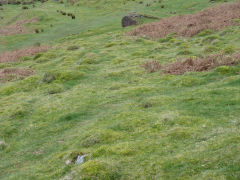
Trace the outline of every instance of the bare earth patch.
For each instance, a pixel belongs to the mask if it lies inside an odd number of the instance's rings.
[[[0,35],[8,35],[23,34],[29,33],[29,32],[24,26],[24,24],[30,23],[34,23],[37,22],[37,18],[31,18],[33,19],[26,20],[22,20],[10,25],[6,26],[2,28],[0,28]]]
[[[148,62],[145,64],[143,66],[147,72],[156,72],[150,70],[154,69],[158,71],[162,70],[164,74],[180,75],[185,73],[188,72],[198,72],[211,70],[219,66],[232,66],[237,64],[240,63],[240,53],[238,53],[230,56],[228,56],[221,54],[210,55],[204,58],[199,58],[195,59],[191,58],[184,60],[179,60],[175,62],[169,64],[165,66],[160,66],[162,65],[158,64],[157,65],[158,68],[155,68],[151,67],[157,64],[155,63]],[[147,66],[146,64],[152,64],[152,66]]]
[[[15,61],[24,56],[31,56],[36,54],[40,52],[44,52],[48,50],[50,48],[47,46],[38,46],[34,47],[30,47],[18,50],[10,51],[1,53],[0,56],[0,63],[5,62],[11,62]]]
[[[8,68],[4,69],[0,69],[0,82],[5,82],[10,81],[14,79],[23,79],[35,73],[33,72],[35,71],[28,69],[12,68]]]
[[[206,29],[215,30],[221,30],[229,26],[234,25],[239,25],[239,23],[235,22],[234,23],[234,19],[240,19],[240,1],[233,3],[227,3],[203,10],[195,14],[184,15],[180,16],[176,16],[168,18],[165,18],[160,21],[147,24],[137,28],[134,30],[128,33],[128,35],[139,36],[146,36],[155,39],[165,36],[172,33],[176,33],[181,36],[191,37]]]

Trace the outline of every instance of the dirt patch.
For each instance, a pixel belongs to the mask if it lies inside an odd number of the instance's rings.
[[[14,79],[23,79],[35,73],[34,72],[34,71],[29,69],[13,68],[8,68],[4,69],[0,69],[0,82],[5,82],[10,81]]]
[[[184,60],[178,60],[165,66],[162,66],[159,64],[148,62],[147,63],[143,65],[147,72],[156,72],[150,70],[154,69],[154,70],[158,69],[159,71],[162,70],[164,74],[180,75],[185,73],[188,72],[195,72],[208,71],[213,69],[219,66],[232,66],[237,64],[240,63],[240,53],[239,53],[229,56],[228,56],[221,54],[210,55],[204,58],[199,58],[195,59],[191,58]],[[154,65],[156,64],[158,68],[155,68],[151,67]],[[146,64],[151,64],[152,66],[147,66]]]
[[[144,25],[128,33],[128,35],[141,36],[146,36],[155,39],[165,36],[172,33],[176,33],[179,35],[189,37],[193,36],[204,30],[208,29],[213,30],[221,30],[229,26],[234,25],[239,25],[239,23],[235,22],[234,23],[234,19],[240,19],[240,1],[233,3],[227,3],[203,10],[195,14],[186,15],[180,16],[176,16],[168,18],[165,18],[158,22],[155,22]]]
[[[6,26],[2,28],[0,28],[0,35],[8,35],[23,34],[29,33],[29,32],[25,27],[24,25],[30,23],[34,23],[38,21],[38,19],[36,18],[31,18],[33,19],[26,20],[22,20],[10,25]]]
[[[48,50],[50,48],[47,46],[37,46],[35,47],[30,47],[18,50],[11,51],[5,52],[1,54],[0,55],[0,63],[5,62],[11,62],[15,61],[24,56],[31,56],[36,54],[40,52],[44,52]]]

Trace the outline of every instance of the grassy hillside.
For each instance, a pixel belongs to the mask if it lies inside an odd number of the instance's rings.
[[[187,179],[240,179],[240,173],[240,117],[240,64],[233,66],[220,66],[213,70],[205,72],[189,72],[183,75],[160,74],[160,72],[147,73],[142,66],[147,61],[155,60],[164,65],[175,61],[179,58],[201,57],[222,52],[227,55],[240,51],[240,26],[229,27],[219,32],[206,30],[191,38],[179,37],[172,34],[154,41],[148,38],[126,36],[125,32],[130,31],[133,27],[122,29],[120,25],[121,17],[129,12],[135,11],[160,17],[167,17],[179,14],[186,14],[193,13],[210,6],[215,6],[217,2],[211,3],[207,0],[186,1],[182,0],[164,0],[160,3],[152,1],[143,1],[143,5],[136,1],[116,1],[81,1],[73,6],[54,2],[38,3],[34,9],[22,10],[21,6],[5,5],[0,13],[5,18],[0,21],[1,27],[15,22],[21,19],[40,17],[39,22],[27,25],[28,30],[45,29],[40,33],[32,33],[7,36],[0,36],[0,52],[30,46],[39,43],[45,45],[52,45],[49,51],[30,57],[24,57],[15,62],[0,62],[0,69],[11,68],[26,68],[34,70],[34,74],[22,80],[2,81],[0,85],[0,141],[5,143],[0,146],[0,179]],[[67,160],[74,161],[77,155],[87,154],[84,164],[66,164]],[[57,9],[76,14],[76,20],[57,14]],[[145,7],[150,2],[151,6]]]
[[[104,33],[98,29],[104,29],[105,32],[109,32],[117,30],[121,32],[121,18],[130,12],[134,12],[134,11],[160,17],[164,17],[195,12],[209,6],[215,5],[216,4],[209,3],[208,0],[197,0],[193,2],[189,2],[182,6],[183,0],[169,1],[157,2],[151,1],[144,1],[143,5],[138,3],[141,1],[128,1],[124,4],[125,1],[115,0],[117,1],[97,1],[98,3],[94,1],[83,1],[78,5],[72,6],[68,4],[61,4],[56,2],[36,3],[34,8],[31,4],[26,6],[30,8],[24,11],[21,6],[11,5],[3,6],[3,10],[0,11],[0,15],[3,19],[0,18],[0,22],[1,26],[12,24],[20,20],[33,18],[34,17],[38,17],[38,22],[33,24],[26,24],[31,31],[35,29],[43,30],[45,31],[38,34],[31,33],[23,35],[19,34],[11,36],[0,36],[0,52],[33,45],[37,43],[48,44],[61,38],[73,34],[78,34],[89,30],[93,30],[97,33]],[[70,17],[59,14],[56,10],[61,10],[68,13],[69,12],[75,14],[76,18],[74,21]],[[150,7],[145,7],[148,2],[152,2]],[[164,8],[160,7],[164,4]]]

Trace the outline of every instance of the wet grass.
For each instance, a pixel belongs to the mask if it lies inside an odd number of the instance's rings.
[[[56,35],[56,41],[52,42],[53,47],[47,52],[31,57],[22,58],[19,62],[7,63],[1,63],[0,68],[30,68],[34,70],[35,74],[24,79],[0,84],[0,141],[4,141],[5,145],[0,145],[0,179],[59,179],[63,178],[84,179],[231,179],[239,179],[240,175],[239,151],[240,105],[240,65],[233,67],[220,67],[208,72],[193,72],[178,76],[170,75],[162,75],[158,72],[147,73],[141,65],[150,60],[155,60],[164,65],[174,61],[178,58],[201,57],[208,54],[223,52],[227,54],[239,51],[240,43],[240,31],[239,26],[228,28],[220,32],[205,31],[191,38],[185,38],[172,35],[153,41],[146,38],[126,37],[119,24],[120,17],[116,11],[116,16],[111,16],[110,19],[97,22],[100,17],[96,17],[95,21],[87,22],[94,28],[63,38],[69,31],[60,29],[65,35]],[[2,46],[1,50],[24,46],[42,38],[34,34],[33,40],[16,41],[20,44],[13,44],[8,47]],[[77,154],[87,154],[86,161],[81,165],[72,164],[66,165],[66,160],[73,160]],[[195,6],[191,1],[187,5],[196,7],[200,3],[198,8],[212,5],[205,1],[196,1]],[[43,34],[46,38],[43,42],[49,44],[47,36],[51,36],[50,30],[45,30]],[[166,7],[174,9],[177,5],[165,0]],[[73,29],[84,25],[84,21],[72,24]],[[194,12],[183,8],[182,13]],[[86,4],[87,8],[94,9],[92,5]]]

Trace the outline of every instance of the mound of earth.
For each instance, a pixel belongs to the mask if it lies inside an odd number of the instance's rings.
[[[50,48],[47,46],[38,46],[34,47],[30,47],[18,50],[11,51],[5,52],[1,54],[0,55],[0,63],[3,62],[10,62],[15,61],[24,56],[31,56],[37,54],[37,53],[46,51]]]
[[[165,18],[158,22],[155,22],[144,25],[128,33],[128,35],[141,36],[146,36],[155,39],[165,36],[172,33],[176,33],[179,35],[189,37],[193,36],[204,30],[208,29],[215,30],[220,30],[232,25],[239,25],[239,23],[234,21],[234,19],[240,19],[240,1],[233,3],[227,3],[210,8],[206,9],[195,14],[191,14],[187,15],[170,17],[171,18]]]

